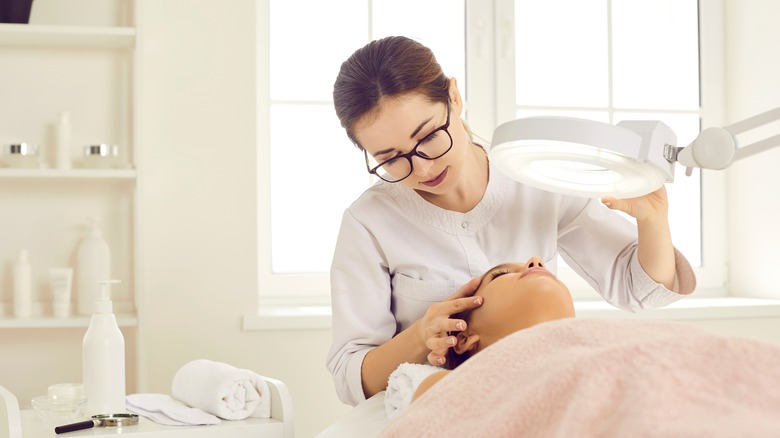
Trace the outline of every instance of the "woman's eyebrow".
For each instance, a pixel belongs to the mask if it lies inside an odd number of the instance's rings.
[[[409,139],[413,139],[420,131],[420,130],[434,118],[432,117],[429,118],[421,123],[411,134]]]
[[[413,139],[433,118],[432,116],[417,126],[410,135],[409,139]],[[392,152],[397,149],[393,148],[389,148],[383,150],[377,151],[372,155],[377,156]]]

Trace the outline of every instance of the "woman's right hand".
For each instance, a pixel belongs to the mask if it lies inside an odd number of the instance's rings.
[[[455,345],[456,338],[447,334],[449,332],[466,330],[466,322],[461,319],[451,319],[450,316],[464,311],[478,307],[482,304],[482,298],[473,296],[479,286],[481,277],[475,277],[464,285],[456,292],[444,301],[431,305],[418,322],[418,332],[421,340],[430,351],[427,356],[429,363],[435,366],[442,366],[446,360],[446,355],[449,348]]]

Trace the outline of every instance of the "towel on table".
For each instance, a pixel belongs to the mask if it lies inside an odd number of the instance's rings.
[[[387,418],[391,420],[398,416],[412,401],[412,398],[417,388],[423,380],[432,374],[442,370],[442,368],[426,364],[401,363],[390,375],[384,401]]]
[[[263,418],[270,418],[270,394],[267,382],[258,374],[250,370],[240,369],[224,363],[201,359],[190,362],[181,367],[175,374],[172,384],[172,394],[174,398],[192,407],[198,408],[227,420],[240,420],[248,417]]]
[[[200,409],[187,406],[174,399],[170,395],[164,394],[145,394],[131,394],[126,397],[126,406],[128,410],[160,424],[173,426],[186,425],[212,425],[221,423],[219,418]]]

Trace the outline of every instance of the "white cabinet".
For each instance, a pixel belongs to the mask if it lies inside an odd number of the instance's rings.
[[[77,244],[86,232],[86,219],[91,216],[100,216],[103,234],[112,252],[111,275],[122,282],[111,288],[115,311],[126,339],[128,391],[134,389],[137,263],[138,155],[135,97],[138,91],[135,70],[137,40],[134,5],[131,0],[34,0],[30,24],[0,24],[0,146],[24,142],[38,145],[42,166],[34,169],[0,168],[0,357],[16,359],[0,363],[0,373],[24,406],[30,396],[45,393],[48,384],[81,380],[81,339],[90,317],[77,315],[77,292],[74,281],[70,319],[57,319],[52,316],[52,298],[48,277],[49,267],[75,266]],[[33,274],[33,318],[16,320],[13,315],[11,266],[21,248],[28,248]],[[69,111],[72,127],[72,169],[57,169],[54,145],[54,126],[60,111]],[[84,146],[102,143],[119,146],[119,164],[109,169],[81,168]]]

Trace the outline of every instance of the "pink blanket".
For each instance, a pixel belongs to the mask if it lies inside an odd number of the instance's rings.
[[[407,408],[381,436],[390,437],[452,436],[475,437],[780,437],[780,346],[741,338],[717,336],[682,323],[646,321],[568,319],[540,324],[509,336],[475,356],[447,376]]]

